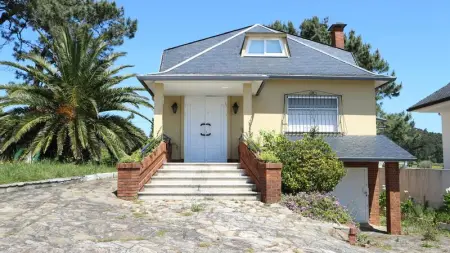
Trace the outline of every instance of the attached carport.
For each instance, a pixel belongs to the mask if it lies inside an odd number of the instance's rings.
[[[348,169],[348,173],[358,173],[363,181],[361,185],[367,185],[367,188],[363,187],[354,189],[356,175],[347,175],[343,180],[336,188],[334,192],[343,205],[356,207],[356,209],[366,206],[368,207],[368,223],[376,226],[380,225],[380,214],[379,197],[380,193],[379,172],[379,163],[384,161],[385,171],[387,204],[386,208],[387,230],[388,234],[401,234],[400,186],[400,177],[399,162],[415,160],[415,157],[383,135],[377,135],[375,136],[325,136],[324,139],[336,153],[339,159],[344,162],[344,166]],[[356,168],[367,169],[367,175],[363,175]],[[297,140],[303,138],[300,136],[287,136],[292,140]],[[358,194],[364,194],[362,198],[357,198]],[[365,212],[365,210],[356,210],[354,211]],[[358,222],[365,222],[362,218]]]

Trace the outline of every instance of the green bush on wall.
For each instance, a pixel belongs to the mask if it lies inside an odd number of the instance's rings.
[[[316,191],[321,192],[328,192],[332,191],[346,173],[343,163],[339,161],[336,155],[329,145],[320,137],[313,134],[306,134],[301,140],[295,141],[288,140],[284,135],[276,134],[272,132],[261,132],[262,142],[262,149],[274,154],[280,161],[283,165],[282,174],[282,184],[284,193],[312,192]]]

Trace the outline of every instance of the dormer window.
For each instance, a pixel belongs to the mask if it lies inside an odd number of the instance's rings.
[[[287,56],[284,43],[281,39],[277,38],[248,38],[247,45],[244,56]]]

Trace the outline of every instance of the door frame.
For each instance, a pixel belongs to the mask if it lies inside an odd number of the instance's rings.
[[[228,100],[228,96],[210,96],[206,95],[204,96],[185,96],[184,99],[184,113],[183,111],[184,117],[183,121],[184,127],[183,126],[184,139],[183,143],[184,151],[184,161],[189,163],[192,159],[189,145],[191,137],[188,132],[190,118],[188,114],[193,112],[189,112],[189,106],[187,106],[191,100],[196,99],[203,99],[205,102],[205,108],[206,106],[206,97],[212,97],[223,98],[217,100],[218,102],[222,102],[222,99],[225,106],[225,112],[223,115],[224,118],[222,120],[223,124],[222,126],[223,132],[221,138],[222,138],[223,148],[222,147],[224,158],[224,162],[227,162],[228,158]],[[205,109],[205,118],[206,116],[206,108]],[[205,161],[206,159],[206,151],[205,153]],[[208,163],[208,160],[203,162]]]

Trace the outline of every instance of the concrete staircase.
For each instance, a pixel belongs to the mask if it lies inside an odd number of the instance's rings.
[[[149,200],[164,199],[202,199],[206,198],[211,199],[246,200],[260,200],[260,194],[256,192],[256,188],[250,179],[240,167],[239,163],[167,163],[154,175],[149,183],[145,185],[144,190],[139,193],[139,199]]]

